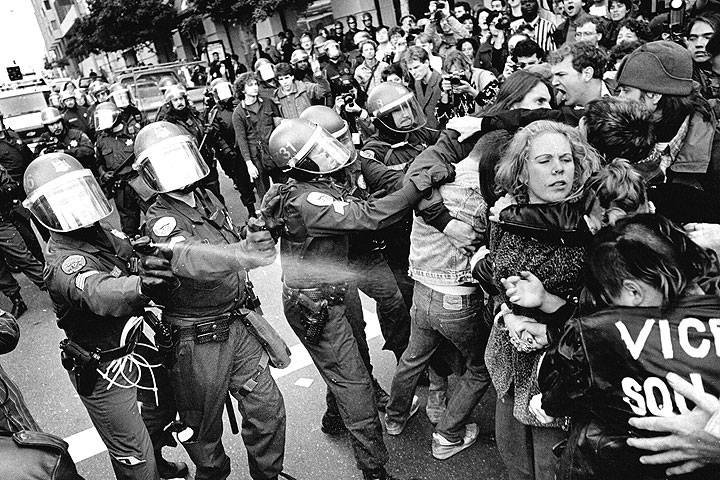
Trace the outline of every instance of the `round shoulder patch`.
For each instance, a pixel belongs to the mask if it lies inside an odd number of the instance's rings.
[[[173,217],[162,217],[156,221],[153,227],[153,233],[158,236],[166,236],[170,235],[176,226],[176,219]]]
[[[374,160],[375,159],[375,155],[374,151],[370,150],[361,150],[359,153],[362,157],[370,160]]]
[[[307,195],[307,200],[310,204],[323,207],[325,206],[329,206],[333,204],[334,200],[330,195],[324,193],[318,192],[312,192]]]
[[[63,262],[61,266],[62,271],[66,274],[69,275],[73,274],[81,270],[86,264],[86,260],[84,256],[80,255],[69,255]]]

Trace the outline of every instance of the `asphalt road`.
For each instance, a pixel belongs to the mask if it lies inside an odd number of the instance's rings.
[[[58,343],[65,335],[56,325],[51,303],[46,293],[41,292],[22,275],[17,275],[30,310],[19,319],[22,336],[17,350],[0,358],[3,366],[20,386],[32,412],[43,429],[68,439],[80,473],[88,480],[105,480],[114,478],[107,453],[95,433],[88,416],[59,361]],[[325,385],[299,341],[285,321],[280,301],[280,260],[271,266],[251,271],[251,278],[262,301],[266,317],[284,338],[293,351],[290,368],[273,372],[285,399],[287,413],[286,472],[301,480],[362,479],[356,468],[348,437],[330,437],[320,432],[320,419],[324,411]],[[481,431],[479,439],[473,447],[445,461],[434,460],[431,455],[432,428],[422,408],[399,437],[384,437],[390,453],[389,471],[403,479],[415,477],[425,480],[505,479],[504,468],[494,443],[494,393],[491,389],[473,413]],[[371,355],[376,377],[388,391],[395,365],[393,354],[381,350],[382,344],[373,301],[363,297]],[[249,479],[246,456],[241,437],[232,435],[227,422],[223,442],[232,461],[231,479]],[[235,222],[244,222],[246,212],[237,195],[223,179],[223,191]],[[182,448],[165,449],[166,458],[190,462]],[[0,308],[10,309],[9,300],[1,298]],[[423,407],[427,389],[420,389]]]

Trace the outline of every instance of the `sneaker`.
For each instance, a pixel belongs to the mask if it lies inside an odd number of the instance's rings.
[[[373,377],[372,381],[373,385],[374,393],[376,404],[378,410],[384,412],[390,398],[389,394],[382,388],[377,380]]]
[[[470,423],[465,426],[465,433],[464,437],[461,441],[453,442],[449,441],[439,433],[433,433],[432,442],[432,451],[433,457],[439,460],[445,460],[466,449],[473,445],[476,442],[478,434],[478,426],[474,423]]]
[[[447,404],[446,390],[432,390],[434,391],[429,391],[425,410],[429,421],[434,425],[438,424],[446,412]]]
[[[415,395],[413,398],[410,411],[407,417],[404,422],[398,422],[389,420],[387,414],[385,414],[385,422],[386,430],[387,434],[396,436],[401,434],[405,427],[409,419],[417,413],[419,409],[419,398]]]

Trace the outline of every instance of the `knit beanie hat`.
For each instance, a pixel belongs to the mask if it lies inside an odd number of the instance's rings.
[[[654,41],[641,46],[625,57],[619,67],[616,78],[618,85],[634,87],[644,91],[662,94],[685,96],[692,94],[693,88],[692,74],[693,70],[692,57],[687,50],[674,42],[668,41]]]

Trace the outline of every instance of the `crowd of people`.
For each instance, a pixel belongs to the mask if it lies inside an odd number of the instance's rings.
[[[372,15],[351,16],[310,33],[283,32],[277,45],[254,46],[250,72],[214,63],[198,77],[207,78],[208,102],[202,113],[191,104],[184,86],[170,80],[159,85],[166,102],[152,119],[144,118],[124,85],[94,82],[87,97],[66,89],[41,116],[46,130],[34,153],[9,128],[0,128],[0,288],[13,301],[11,315],[0,316],[0,354],[15,347],[19,331],[14,319],[27,310],[9,268],[19,269],[50,296],[67,339],[62,342],[62,363],[108,450],[116,478],[151,480],[186,476],[188,466],[163,459],[162,448],[181,443],[194,463],[196,479],[225,479],[231,465],[221,440],[224,408],[236,429],[234,398],[240,408],[250,476],[257,480],[304,477],[285,462],[285,410],[282,395],[267,367],[285,368],[290,362],[287,346],[261,314],[260,301],[246,272],[274,262],[280,244],[283,314],[327,384],[326,411],[318,421],[325,435],[346,435],[364,480],[402,479],[403,463],[390,460],[383,435],[400,436],[422,407],[434,428],[428,452],[440,462],[471,448],[479,437],[473,412],[492,385],[496,395],[493,431],[509,479],[715,479],[720,457],[720,281],[720,107],[720,5],[700,0],[678,13],[656,14],[630,0],[579,1],[493,0],[486,6],[433,1],[425,18],[402,17],[397,26],[374,25]],[[55,444],[63,478],[80,479],[61,442],[41,432],[12,382],[1,368],[0,429],[18,439],[0,449],[16,448],[27,434],[39,445]],[[385,348],[398,362],[388,393],[374,376],[359,291],[374,299]],[[220,190],[220,168],[249,213],[246,226],[234,225]],[[114,205],[120,216],[120,230],[106,223]],[[3,467],[14,475],[25,467],[10,462]],[[43,251],[32,224],[47,244]]]

